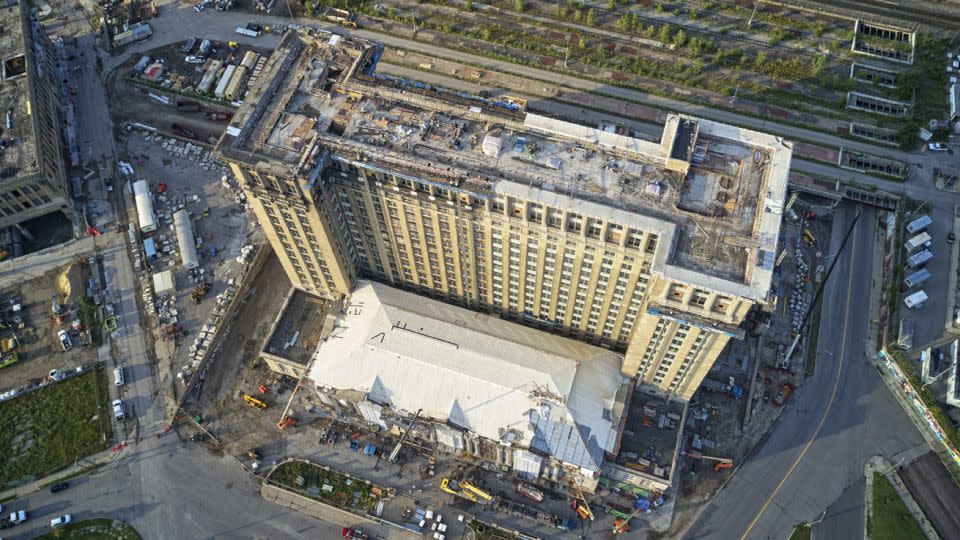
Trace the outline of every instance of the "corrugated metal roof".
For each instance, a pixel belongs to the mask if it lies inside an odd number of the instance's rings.
[[[626,382],[620,373],[621,357],[610,351],[374,283],[360,281],[330,338],[318,346],[309,376],[320,387],[365,391],[372,400],[410,412],[421,409],[426,417],[449,421],[495,441],[513,432],[516,446],[529,447],[539,431],[546,442],[564,436],[566,444],[545,443],[544,447],[557,452],[557,457],[572,464],[598,470],[603,451],[619,420],[609,415],[619,389]],[[550,409],[550,421],[531,422],[530,410],[543,410]],[[564,432],[562,426],[576,424],[581,427]],[[568,440],[584,433],[587,437],[578,442]]]

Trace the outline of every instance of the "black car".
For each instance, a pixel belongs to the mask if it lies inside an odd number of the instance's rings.
[[[70,483],[66,482],[58,482],[60,483],[53,484],[50,488],[50,492],[52,493],[56,493],[64,490],[68,488]]]

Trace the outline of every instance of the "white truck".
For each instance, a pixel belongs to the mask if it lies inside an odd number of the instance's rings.
[[[931,273],[925,268],[923,268],[909,275],[904,279],[904,283],[907,288],[915,287],[924,283],[931,277]]]
[[[929,247],[932,239],[928,233],[923,232],[910,238],[906,243],[906,247],[908,252],[912,252],[922,247]]]
[[[909,234],[913,235],[918,233],[926,229],[932,223],[932,219],[927,215],[923,215],[908,223],[906,229]]]
[[[918,308],[922,306],[928,298],[926,292],[922,290],[909,295],[904,299],[904,303],[907,308]]]
[[[919,252],[912,255],[908,258],[907,265],[910,268],[916,268],[924,264],[930,260],[934,256],[930,250],[924,250]]]

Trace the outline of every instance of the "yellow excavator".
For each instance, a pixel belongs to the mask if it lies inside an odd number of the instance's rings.
[[[268,407],[267,403],[253,396],[244,393],[243,397],[244,401],[245,401],[252,406],[260,410],[266,409]]]

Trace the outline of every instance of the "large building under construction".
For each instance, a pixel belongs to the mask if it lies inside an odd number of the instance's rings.
[[[0,148],[0,228],[16,225],[33,218],[60,211],[72,218],[72,207],[68,189],[62,132],[64,124],[60,103],[61,69],[59,52],[37,19],[36,9],[27,3],[14,1],[0,13],[3,31],[0,35],[0,62],[2,81],[0,88]]]
[[[327,297],[346,298],[360,279],[370,279],[624,354],[622,373],[668,398],[689,399],[729,339],[743,337],[739,326],[752,305],[767,301],[792,150],[791,144],[772,136],[682,115],[669,115],[660,141],[642,140],[618,125],[585,125],[526,111],[521,100],[484,98],[400,80],[375,73],[382,48],[369,42],[304,30],[285,35],[219,143],[218,151],[229,161],[294,286]]]

